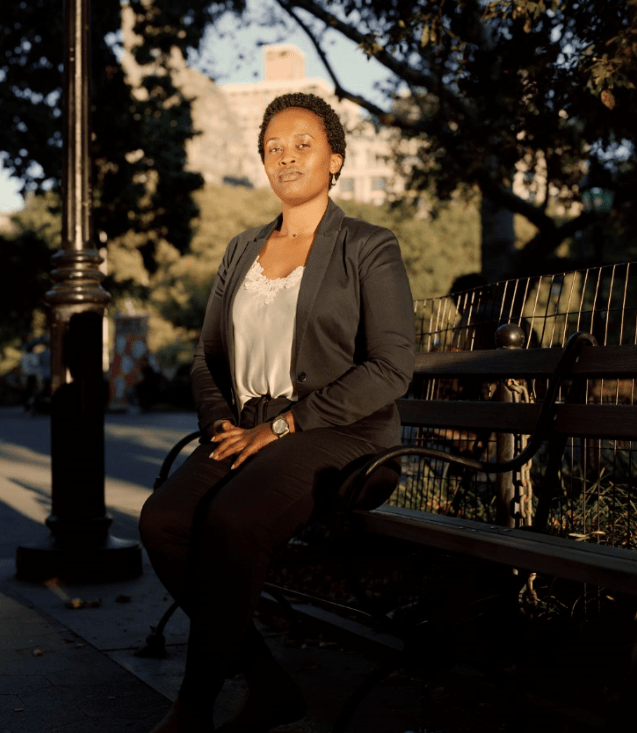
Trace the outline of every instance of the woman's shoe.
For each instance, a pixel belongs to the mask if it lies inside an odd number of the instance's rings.
[[[170,708],[164,717],[149,733],[180,733],[179,724],[179,705],[178,701],[175,701]]]
[[[301,689],[289,678],[285,684],[275,688],[269,686],[256,689],[251,688],[248,693],[242,709],[234,719],[226,723],[217,729],[217,733],[266,733],[275,727],[297,721],[305,716],[307,708]]]

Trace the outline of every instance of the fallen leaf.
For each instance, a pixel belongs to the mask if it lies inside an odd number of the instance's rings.
[[[604,105],[611,110],[614,109],[616,102],[613,93],[608,90],[603,90],[601,93],[601,100]]]
[[[79,598],[74,598],[65,602],[65,607],[74,610],[86,608],[96,608],[101,607],[102,603],[101,599],[97,599],[88,601],[85,601]]]

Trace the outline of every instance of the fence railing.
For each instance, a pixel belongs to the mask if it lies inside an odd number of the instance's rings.
[[[575,330],[591,331],[602,345],[637,344],[637,262],[550,275],[505,281],[449,295],[414,301],[417,347],[419,351],[492,349],[497,326],[507,322],[520,325],[526,333],[526,348],[562,346]],[[564,452],[560,475],[561,489],[550,511],[549,530],[557,534],[576,536],[608,544],[637,549],[637,441],[599,440],[572,438]],[[454,471],[446,464],[421,458],[404,460],[402,484],[389,503],[492,522],[495,518],[495,488],[491,477]],[[420,429],[404,429],[403,441],[429,445],[482,458],[495,456],[495,435]],[[413,386],[413,390],[430,399],[460,398],[469,390],[472,398],[491,399],[494,385],[480,381],[459,383],[449,379],[431,379]],[[585,396],[588,403],[636,404],[635,379],[616,380],[589,380]],[[518,477],[522,490],[522,514],[531,517],[534,503],[533,486],[543,470],[543,450],[527,472]],[[516,400],[541,401],[543,384],[512,383]],[[519,444],[524,436],[516,436]]]

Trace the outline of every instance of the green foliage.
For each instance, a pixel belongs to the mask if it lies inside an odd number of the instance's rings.
[[[574,3],[575,15],[589,14],[592,27],[596,29],[589,35],[581,25],[579,35],[584,45],[585,61],[589,61],[587,70],[588,76],[587,87],[594,95],[599,96],[601,102],[612,110],[616,102],[612,89],[618,88],[635,89],[634,73],[637,56],[637,41],[636,37],[637,25],[637,0],[627,0],[623,8],[615,8],[620,12],[611,14],[611,32],[605,31],[606,37],[603,44],[595,35],[601,20],[600,9],[613,10],[607,6],[603,7],[598,3]],[[536,2],[529,0],[495,0],[489,3],[485,15],[486,19],[509,18],[524,20],[524,31],[528,33],[532,32],[535,24],[548,12],[552,15],[562,16],[559,0],[552,0],[548,3],[543,0]]]
[[[185,171],[185,143],[193,134],[189,101],[181,95],[165,72],[170,54],[198,46],[206,25],[227,10],[242,10],[244,0],[229,0],[212,4],[206,0],[131,0],[130,5],[135,15],[135,31],[142,39],[134,52],[138,63],[152,63],[138,90],[131,89],[118,60],[117,38],[121,24],[121,2],[91,3],[92,114],[95,203],[94,220],[96,229],[112,242],[132,230],[146,270],[155,270],[155,251],[160,241],[169,240],[181,253],[187,250],[192,233],[191,222],[198,212],[191,193],[202,185],[200,175]],[[0,34],[3,50],[0,65],[4,124],[0,128],[0,147],[5,168],[23,180],[26,188],[40,192],[52,183],[59,189],[61,172],[62,120],[63,1],[33,0],[1,3],[0,10]]]
[[[392,230],[398,238],[414,298],[419,298],[447,292],[455,277],[480,270],[480,220],[478,203],[475,199],[467,201],[459,197],[455,197],[444,205],[431,202],[431,208],[436,214],[422,213],[418,215],[411,204],[404,202],[398,205],[387,204],[379,207],[355,202],[343,201],[338,202],[348,215],[358,217]]]
[[[17,348],[23,338],[33,335],[45,324],[45,305],[44,296],[51,284],[49,275],[51,254],[60,245],[60,217],[51,211],[49,206],[56,204],[56,196],[49,194],[45,197],[31,197],[23,211],[12,217],[11,230],[0,235],[0,310],[2,317],[0,324],[0,353]]]

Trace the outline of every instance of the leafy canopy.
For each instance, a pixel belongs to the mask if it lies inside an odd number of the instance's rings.
[[[139,234],[139,248],[148,272],[155,269],[154,255],[159,242],[168,240],[180,251],[186,251],[192,235],[191,220],[198,212],[190,194],[203,184],[200,175],[185,171],[185,143],[193,134],[189,103],[175,87],[165,71],[170,52],[187,54],[188,48],[197,47],[207,24],[229,9],[243,9],[243,0],[227,0],[212,4],[207,0],[129,0],[135,16],[135,32],[143,40],[133,52],[138,63],[149,65],[140,89],[131,89],[120,64],[121,3],[115,0],[91,3],[92,36],[91,43],[91,88],[95,206],[94,224],[102,239],[112,240],[131,230]],[[39,192],[51,186],[60,189],[62,142],[62,109],[64,12],[62,0],[22,0],[0,4],[0,35],[3,51],[0,61],[0,81],[2,85],[3,124],[0,128],[0,149],[5,167],[24,182],[25,189]]]
[[[404,158],[415,191],[434,190],[443,200],[463,186],[477,186],[493,204],[524,216],[539,232],[524,248],[510,253],[506,275],[523,274],[538,266],[563,240],[591,223],[590,215],[577,215],[578,189],[589,155],[614,159],[618,173],[627,177],[626,163],[618,164],[634,152],[636,129],[630,115],[636,104],[637,2],[609,3],[605,0],[493,0],[342,0],[276,0],[279,7],[305,29],[327,66],[339,95],[363,105],[380,124],[397,128],[408,143]],[[383,106],[340,84],[337,59],[330,58],[328,39],[335,32],[355,42],[368,57],[375,57],[389,71]],[[551,210],[572,214],[563,222],[551,215]]]

